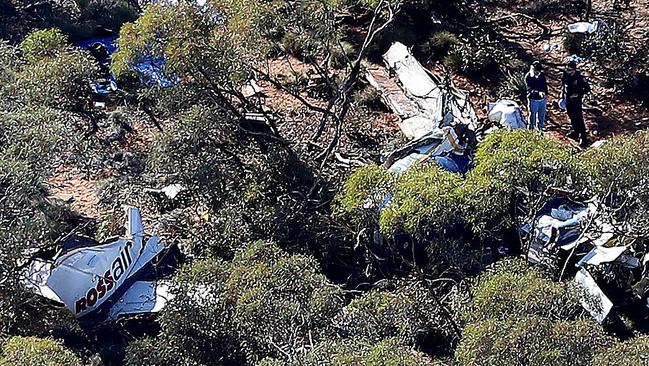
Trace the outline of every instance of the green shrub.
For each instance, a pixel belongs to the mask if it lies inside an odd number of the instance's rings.
[[[222,261],[204,260],[185,266],[174,276],[170,291],[176,296],[168,302],[158,318],[162,333],[155,338],[145,338],[130,344],[127,350],[126,365],[137,366],[147,364],[159,366],[189,364],[209,365],[218,361],[236,363],[243,359],[233,330],[231,306],[224,300],[227,289],[225,285],[229,274],[229,265]]]
[[[568,183],[571,166],[571,150],[563,146],[556,140],[530,130],[519,129],[511,131],[502,130],[488,136],[479,146],[475,155],[475,168],[467,174],[465,182],[459,195],[464,203],[463,210],[466,220],[470,223],[472,231],[482,237],[486,237],[514,224],[517,213],[515,208],[518,204],[532,202],[541,196],[551,186],[562,187]]]
[[[441,361],[434,361],[422,353],[416,352],[409,348],[407,345],[395,338],[389,338],[379,342],[374,342],[362,339],[352,339],[340,341],[327,341],[317,345],[311,352],[299,357],[295,361],[282,364],[288,366],[308,366],[312,365],[331,366],[359,366],[363,365],[382,366],[442,366],[446,364]],[[277,365],[275,362],[268,365]]]
[[[331,283],[318,271],[319,265],[312,258],[300,255],[286,256],[274,244],[258,241],[238,253],[234,260],[231,273],[227,282],[228,294],[233,307],[233,320],[244,349],[252,359],[258,360],[266,356],[282,356],[277,347],[293,352],[292,348],[297,344],[303,344],[310,339],[320,339],[330,326],[331,319],[342,307],[342,294],[339,288]]]
[[[419,48],[419,52],[434,59],[442,59],[447,56],[450,49],[455,46],[459,46],[461,43],[460,39],[454,34],[446,30],[441,30],[433,33]]]
[[[457,50],[457,46],[451,48],[451,50],[443,57],[442,62],[449,69],[454,72],[461,72],[464,66],[463,54]]]
[[[524,104],[527,102],[527,92],[526,77],[528,70],[516,70],[514,73],[510,72],[506,72],[506,76],[503,80],[498,87],[498,96],[502,98],[509,98],[517,101]]]
[[[266,357],[283,358],[288,351],[292,354],[299,352],[298,346],[318,341],[330,330],[331,320],[342,308],[342,293],[339,287],[332,284],[318,271],[319,265],[311,257],[285,254],[275,243],[257,241],[249,244],[238,251],[231,263],[218,260],[199,261],[184,267],[174,278],[171,291],[175,296],[167,305],[160,315],[161,334],[155,339],[143,339],[129,347],[126,362],[130,365],[150,364],[194,364],[207,365],[219,362],[230,364],[255,363]]]
[[[33,337],[20,337],[16,336],[9,339],[2,348],[4,357],[0,359],[0,365],[13,366],[13,365],[30,366],[81,366],[82,362],[73,352],[67,349],[59,342],[51,339],[44,339]]]
[[[564,283],[557,283],[548,278],[537,268],[531,267],[522,259],[513,258],[499,261],[482,273],[472,288],[473,299],[463,314],[464,320],[470,323],[489,319],[504,320],[515,314],[519,316],[535,316],[558,320],[570,320],[582,312],[579,304],[575,289]]]
[[[632,136],[617,136],[608,140],[601,146],[595,149],[590,149],[579,155],[575,163],[574,170],[575,184],[578,191],[585,191],[589,195],[596,195],[600,197],[613,193],[626,195],[643,186],[646,182],[646,178],[649,171],[649,133],[639,132]]]
[[[592,366],[605,366],[609,365],[624,366],[640,366],[649,363],[649,336],[638,336],[621,343],[618,343],[612,347],[605,350],[595,357]]]
[[[631,136],[620,136],[609,139],[601,147],[590,149],[579,155],[574,164],[574,185],[578,192],[588,198],[594,197],[607,205],[600,210],[601,215],[607,215],[625,225],[625,235],[620,238],[637,236],[642,237],[647,236],[646,218],[649,213],[649,187],[647,180],[649,173],[649,134],[645,132],[639,132]],[[636,242],[636,249],[641,251],[640,243]]]
[[[65,50],[69,45],[67,38],[60,30],[53,28],[36,31],[27,36],[21,43],[19,47],[27,61],[34,63],[40,60],[57,55],[61,51]]]
[[[381,108],[382,104],[379,92],[372,86],[368,84],[364,84],[352,94],[352,99],[356,104],[376,109]]]
[[[396,176],[389,172],[383,168],[376,165],[370,165],[357,169],[345,182],[342,191],[335,199],[336,204],[335,209],[336,215],[342,219],[347,219],[356,225],[366,225],[373,222],[378,222],[378,212],[377,208],[381,205],[386,195],[392,192]]]
[[[468,41],[456,44],[450,47],[448,54],[443,59],[443,63],[452,71],[464,74],[474,78],[483,79],[487,76],[498,72],[501,61],[506,58],[501,46],[497,43],[493,41],[487,36],[483,34],[471,34]]]
[[[463,337],[456,351],[455,356],[458,365],[484,366],[499,365],[540,365],[571,366],[590,365],[594,356],[599,352],[604,350],[613,343],[613,339],[605,334],[600,326],[590,320],[581,320],[566,322],[554,322],[547,319],[531,316],[523,316],[519,314],[511,314],[504,320],[487,320],[469,324],[463,331]]]
[[[420,339],[435,339],[436,342],[443,343],[450,347],[453,328],[445,317],[427,289],[421,283],[400,281],[394,284],[394,289],[374,289],[351,301],[343,310],[337,322],[337,326],[346,337],[354,339],[365,339],[378,342],[384,339],[393,337],[409,345],[416,345]],[[438,347],[443,348],[442,343]]]
[[[458,199],[456,192],[462,183],[462,177],[442,169],[436,165],[428,165],[421,167],[414,167],[398,177],[393,189],[393,198],[386,209],[381,212],[380,223],[381,232],[387,235],[394,235],[398,230],[402,230],[416,237],[421,238],[427,237],[440,230],[456,222],[461,204]]]

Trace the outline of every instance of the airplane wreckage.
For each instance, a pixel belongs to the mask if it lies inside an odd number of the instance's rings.
[[[369,69],[366,75],[367,80],[378,92],[383,101],[401,120],[398,124],[404,135],[411,141],[403,147],[387,154],[383,163],[383,167],[398,174],[417,164],[424,163],[436,163],[444,169],[454,172],[464,174],[472,167],[473,161],[472,155],[477,133],[486,134],[500,128],[524,128],[525,124],[521,110],[515,102],[508,100],[501,100],[488,106],[489,112],[488,119],[493,126],[486,124],[479,126],[476,114],[466,92],[457,88],[449,78],[443,79],[425,69],[402,43],[396,42],[383,56],[386,68],[376,67]]]
[[[168,291],[168,283],[157,279],[176,268],[175,258],[158,236],[151,236],[146,238],[140,212],[137,208],[126,207],[126,216],[125,235],[99,243],[89,238],[72,236],[61,241],[59,251],[52,257],[34,256],[27,265],[22,282],[29,289],[35,293],[65,307],[83,323],[94,323],[107,320],[116,320],[122,316],[159,312],[171,297]]]
[[[100,244],[92,239],[75,237],[61,241],[59,251],[53,256],[32,256],[25,270],[23,283],[35,293],[67,308],[82,322],[89,324],[138,314],[155,313],[161,310],[171,298],[168,283],[160,279],[178,266],[158,236],[146,237],[138,208],[126,207],[126,235]],[[474,151],[479,137],[501,128],[525,128],[525,122],[519,106],[511,100],[503,99],[487,105],[487,122],[479,126],[476,114],[465,92],[455,87],[449,79],[443,80],[427,71],[413,56],[405,45],[397,42],[383,56],[387,68],[374,67],[368,70],[366,77],[384,101],[401,119],[399,127],[410,142],[384,156],[382,167],[397,175],[418,164],[435,164],[451,172],[464,174],[472,168]],[[582,291],[582,305],[599,323],[604,322],[614,305],[591,273],[622,268],[632,272],[632,278],[639,279],[633,287],[634,295],[649,306],[649,277],[646,270],[649,259],[649,253],[634,253],[629,245],[621,245],[614,224],[602,219],[598,214],[603,206],[593,202],[577,202],[570,199],[569,194],[562,194],[550,199],[519,231],[530,244],[524,249],[531,264],[553,267],[572,265],[573,281]],[[369,197],[365,209],[382,210],[390,204],[393,195],[387,193],[376,206]],[[174,198],[183,187],[172,185],[156,192]],[[375,236],[375,243],[381,246],[382,238]]]
[[[473,153],[480,137],[502,128],[509,129],[526,128],[526,122],[519,106],[513,100],[503,99],[487,105],[487,119],[479,124],[474,110],[466,93],[454,86],[450,79],[442,79],[424,68],[403,44],[396,42],[383,56],[386,68],[376,67],[369,69],[366,76],[368,81],[378,92],[384,104],[400,117],[399,128],[410,141],[404,146],[383,156],[382,167],[398,175],[418,164],[437,164],[440,168],[456,173],[465,174],[473,165]],[[575,274],[573,281],[579,289],[582,307],[598,322],[603,323],[615,305],[604,292],[620,290],[609,286],[600,287],[591,272],[601,274],[617,270],[628,271],[628,277],[636,282],[632,290],[636,302],[641,301],[649,308],[649,253],[634,253],[630,245],[624,245],[615,224],[603,219],[604,206],[595,202],[574,202],[566,191],[549,199],[530,221],[520,228],[521,235],[530,243],[524,250],[530,263],[553,268],[564,266],[565,271],[570,263],[572,268],[566,272]],[[377,201],[370,198],[364,205],[365,209],[382,210],[390,204],[393,195],[389,193]],[[383,237],[375,232],[375,245],[382,245]]]

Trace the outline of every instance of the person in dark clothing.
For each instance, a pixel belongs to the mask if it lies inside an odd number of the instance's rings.
[[[543,130],[545,120],[547,104],[546,97],[548,93],[548,87],[541,63],[539,61],[535,61],[531,66],[529,71],[525,78],[527,93],[529,114],[529,123],[528,127],[531,129]]]
[[[581,147],[585,147],[589,144],[583,116],[582,103],[583,96],[589,92],[590,88],[586,80],[577,69],[576,62],[569,62],[562,78],[562,87],[561,98],[565,100],[567,113],[573,129],[567,136],[575,140],[579,139]]]

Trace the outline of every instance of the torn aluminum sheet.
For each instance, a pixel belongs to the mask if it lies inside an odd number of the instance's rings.
[[[497,123],[502,127],[513,129],[525,128],[527,127],[526,122],[520,107],[516,102],[508,99],[501,99],[496,102],[488,104],[488,119],[492,122]]]
[[[576,265],[580,267],[587,264],[594,265],[598,265],[615,261],[629,248],[627,246],[609,247],[595,246],[590,252],[583,257],[581,259]]]
[[[143,273],[143,269],[162,253],[165,247],[158,237],[152,236],[145,243],[144,236],[144,228],[139,210],[128,206],[125,210],[127,219],[125,236],[106,244],[80,246],[67,250],[64,246],[63,251],[52,263],[42,264],[34,263],[28,269],[23,282],[38,294],[62,303],[78,318],[107,311],[128,291],[139,276]]]
[[[630,246],[618,246],[608,247],[595,245],[593,249],[583,257],[581,259],[577,264],[578,268],[587,265],[598,265],[615,262],[632,269],[640,267],[640,260],[632,255],[623,254],[629,250]]]
[[[461,143],[454,128],[450,127],[445,127],[426,135],[414,141],[402,148],[391,152],[387,157],[383,165],[389,171],[397,174],[401,174],[414,165],[425,162],[436,161],[441,167],[451,171],[466,173],[470,164],[470,158],[465,154],[466,148],[466,143]]]
[[[247,98],[253,97],[256,96],[262,96],[264,93],[264,91],[258,84],[254,79],[250,79],[246,84],[242,86],[241,91],[242,95]]]
[[[110,309],[107,317],[113,320],[117,320],[120,316],[147,313],[156,313],[163,309],[167,302],[173,298],[173,294],[169,293],[169,284],[165,282],[141,281],[135,281],[115,303]]]
[[[407,138],[416,139],[435,131],[441,127],[457,124],[464,124],[475,130],[478,119],[466,93],[456,88],[450,80],[445,81],[429,73],[416,59],[403,43],[395,42],[383,56],[388,70],[381,68],[374,68],[369,70],[366,76],[370,84],[377,89],[383,100],[401,119],[399,126]],[[396,75],[396,79],[390,75]]]
[[[146,189],[143,191],[150,193],[162,194],[171,200],[175,199],[180,193],[186,190],[186,187],[180,184],[171,184],[159,189]]]
[[[25,275],[21,282],[25,285],[26,288],[39,295],[48,299],[61,303],[62,301],[58,296],[51,288],[47,286],[47,280],[51,272],[52,264],[39,260],[33,260],[28,265],[25,271]]]
[[[549,264],[554,261],[553,250],[558,247],[565,250],[570,250],[584,240],[579,240],[582,232],[582,224],[589,217],[596,212],[596,205],[593,203],[585,204],[569,201],[565,196],[559,196],[550,200],[539,210],[532,222],[524,225],[520,230],[523,232],[531,235],[532,241],[528,253],[528,262],[536,264]]]
[[[583,58],[577,55],[574,55],[573,53],[573,55],[566,57],[565,61],[567,62],[571,62],[580,63],[583,61]]]
[[[596,32],[602,27],[602,22],[598,20],[594,20],[593,22],[579,22],[573,23],[568,25],[568,29],[570,33],[574,33],[591,34]]]
[[[581,305],[587,310],[596,321],[601,324],[605,319],[612,308],[613,304],[608,297],[604,294],[588,271],[582,267],[575,276],[574,281],[580,288],[584,290],[584,294],[580,300]]]

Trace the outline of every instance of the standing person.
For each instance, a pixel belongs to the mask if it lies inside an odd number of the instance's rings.
[[[548,91],[548,85],[544,74],[542,65],[539,61],[535,61],[531,66],[529,71],[525,78],[527,93],[529,114],[529,123],[528,127],[531,129],[543,130],[545,120],[547,104],[546,98]]]
[[[572,126],[572,130],[567,136],[572,139],[580,139],[580,146],[585,147],[589,144],[584,121],[582,106],[582,97],[589,92],[590,88],[586,80],[577,69],[576,63],[572,61],[568,63],[562,78],[562,85],[561,98],[565,100],[567,113]]]

